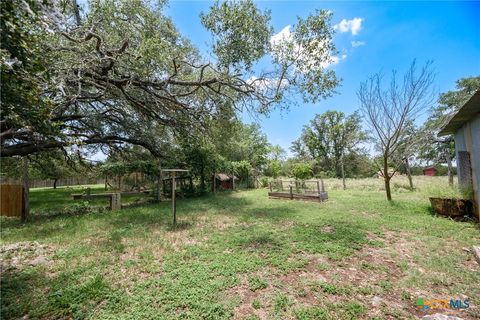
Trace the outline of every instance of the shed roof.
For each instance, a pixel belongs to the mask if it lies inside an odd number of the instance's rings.
[[[217,173],[215,177],[221,181],[227,181],[231,180],[231,176],[228,175],[224,173]],[[235,175],[234,178],[235,180],[239,180],[238,179]]]
[[[467,122],[475,116],[480,113],[480,91],[476,91],[473,95],[450,119],[447,124],[443,127],[439,133],[439,136],[445,136],[443,135],[453,134],[459,129]]]

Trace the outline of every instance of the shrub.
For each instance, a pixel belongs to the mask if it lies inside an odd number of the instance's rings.
[[[297,163],[293,165],[292,169],[292,173],[295,178],[303,180],[311,178],[313,175],[312,166],[308,163]]]

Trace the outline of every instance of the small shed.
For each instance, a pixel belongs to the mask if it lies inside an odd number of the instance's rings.
[[[235,182],[239,180],[238,179],[236,176],[228,175],[224,173],[219,173],[215,174],[215,185],[217,189],[220,187],[224,189],[233,189],[232,176]]]
[[[473,95],[449,120],[447,124],[442,129],[439,134],[440,136],[445,135],[454,135],[459,186],[464,189],[472,191],[472,198],[475,205],[476,218],[480,218],[480,91],[476,91]]]
[[[423,175],[428,176],[435,176],[437,172],[437,169],[434,167],[427,167],[429,168],[424,168],[423,171]]]

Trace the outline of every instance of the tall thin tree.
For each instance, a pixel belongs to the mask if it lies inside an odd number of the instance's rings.
[[[418,71],[415,59],[403,77],[402,81],[397,81],[397,72],[393,71],[389,84],[385,85],[383,81],[383,75],[379,73],[375,74],[366,81],[361,84],[357,94],[360,104],[360,109],[371,132],[375,146],[381,155],[381,163],[376,163],[384,180],[387,200],[392,201],[390,181],[404,158],[398,152],[401,147],[408,153],[412,149],[407,147],[406,143],[411,146],[414,141],[406,141],[410,139],[407,129],[410,123],[414,123],[415,119],[435,101],[432,88],[435,76],[432,70],[432,63],[428,62]]]

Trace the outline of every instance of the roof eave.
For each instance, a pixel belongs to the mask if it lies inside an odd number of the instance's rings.
[[[453,115],[447,123],[440,131],[438,134],[439,136],[443,136],[451,134],[455,134],[464,124],[473,118],[478,114],[480,114],[480,91],[476,91],[468,101],[459,109],[457,113]]]

